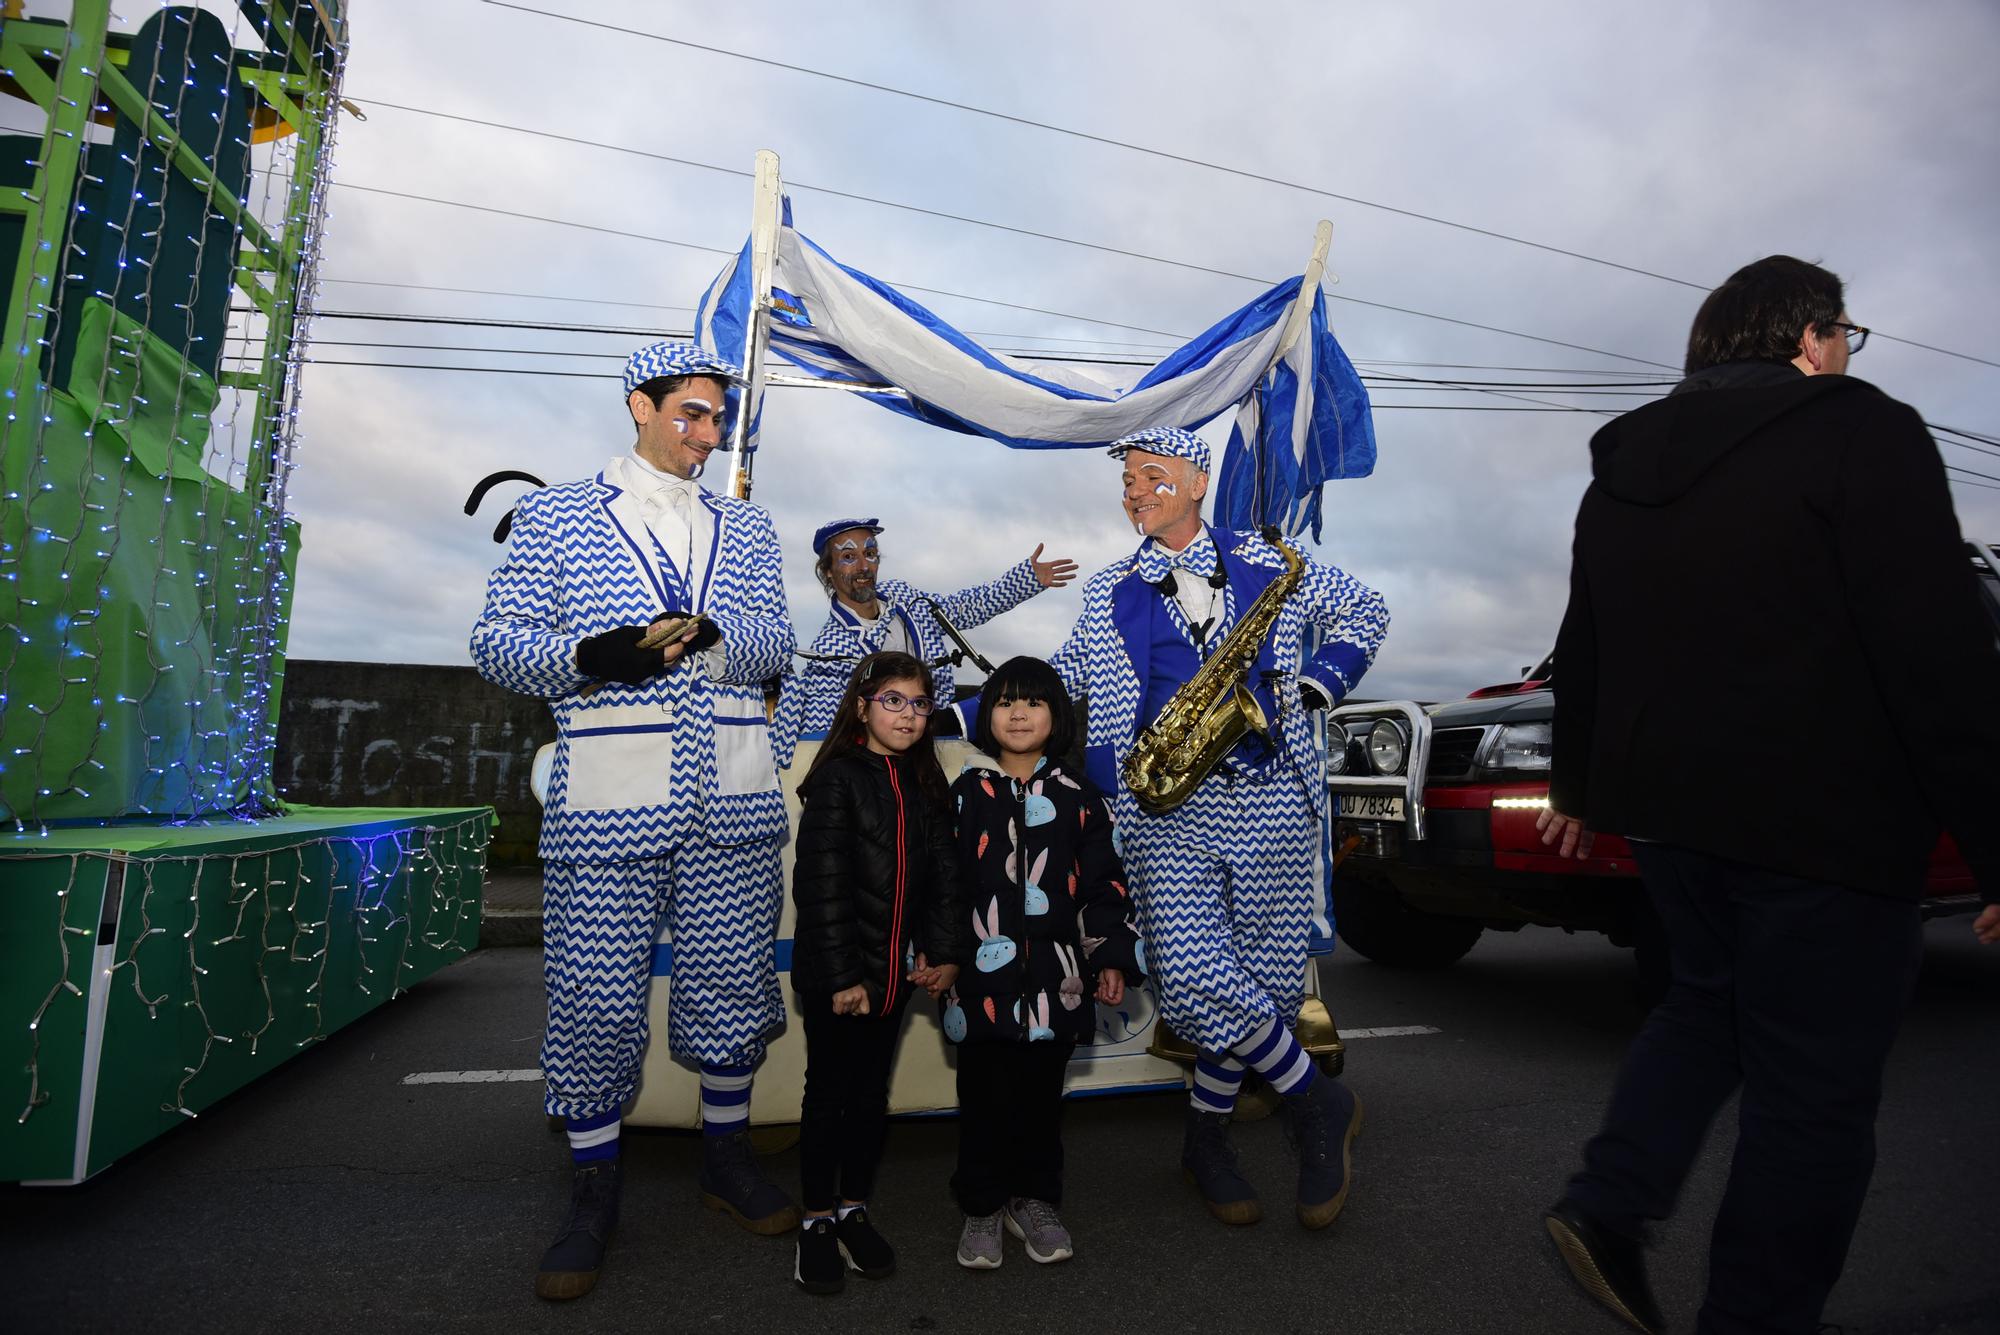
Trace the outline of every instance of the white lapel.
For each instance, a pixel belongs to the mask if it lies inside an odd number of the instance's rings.
[[[668,610],[672,602],[654,554],[655,544],[641,507],[626,484],[626,471],[631,465],[622,456],[613,460],[598,477],[600,503],[614,532],[614,544],[653,595],[660,612]]]
[[[716,573],[721,564],[724,537],[723,508],[715,494],[697,486],[696,494],[700,503],[709,512],[711,528],[707,553],[696,562],[702,568],[689,572],[688,578],[693,607],[705,611],[710,607],[710,595],[714,587]]]

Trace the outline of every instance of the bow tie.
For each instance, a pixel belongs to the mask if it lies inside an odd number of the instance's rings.
[[[1139,573],[1147,582],[1157,584],[1172,571],[1182,570],[1199,579],[1209,579],[1217,569],[1217,551],[1205,530],[1179,552],[1172,551],[1155,542],[1149,542],[1139,555]]]

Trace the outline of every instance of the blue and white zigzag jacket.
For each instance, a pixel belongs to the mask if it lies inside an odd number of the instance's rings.
[[[1175,557],[1149,540],[1138,551],[1096,572],[1086,581],[1083,610],[1072,632],[1051,660],[1073,696],[1087,700],[1086,764],[1093,781],[1112,795],[1121,821],[1136,813],[1136,806],[1118,773],[1138,734],[1170,690],[1192,674],[1195,641],[1178,606],[1155,586]],[[1382,596],[1339,568],[1322,564],[1301,552],[1304,567],[1299,584],[1280,611],[1249,682],[1275,720],[1276,753],[1265,764],[1292,775],[1302,786],[1316,818],[1324,813],[1324,760],[1299,694],[1302,682],[1336,704],[1360,681],[1386,634],[1390,616]],[[1195,565],[1212,570],[1218,553],[1227,571],[1223,611],[1209,641],[1212,646],[1233,629],[1242,613],[1283,569],[1283,556],[1254,533],[1205,527],[1186,552]],[[1311,626],[1324,631],[1324,643],[1308,660],[1302,652]],[[1186,671],[1161,666],[1160,646]]]
[[[654,541],[635,498],[616,484],[617,466],[593,478],[532,492],[518,504],[507,556],[489,578],[484,609],[471,634],[471,656],[482,677],[504,687],[549,699],[559,730],[540,843],[543,858],[577,862],[613,862],[667,855],[697,831],[714,843],[733,844],[780,835],[787,826],[765,715],[763,683],[788,669],[796,640],[786,610],[778,539],[767,511],[746,501],[701,491],[695,520],[713,524],[707,569],[683,576]],[[634,687],[608,682],[587,697],[579,693],[592,682],[574,664],[580,639],[625,625],[645,625],[668,610],[699,610],[722,631],[719,643]]]

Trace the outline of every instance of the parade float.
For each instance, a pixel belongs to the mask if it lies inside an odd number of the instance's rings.
[[[1012,449],[1103,448],[1122,435],[1151,425],[1196,428],[1233,413],[1211,518],[1221,526],[1319,537],[1322,484],[1372,472],[1376,449],[1367,392],[1329,327],[1323,289],[1332,225],[1319,223],[1308,265],[1120,386],[1074,361],[1038,360],[993,353],[892,286],[839,262],[796,228],[773,152],[757,155],[751,233],[698,303],[695,340],[744,368],[748,384],[732,394],[728,492],[750,496],[767,388],[811,388],[852,393],[930,425]],[[1195,1053],[1159,1021],[1156,994],[1150,984],[1129,990],[1119,1007],[1097,1006],[1097,1042],[1077,1049],[1065,1085],[1071,1096],[1183,1088]],[[788,897],[774,950],[791,1020],[772,1041],[754,1088],[750,1117],[772,1146],[799,1117],[806,1054],[797,998],[789,984],[793,910]],[[912,1115],[955,1108],[953,1058],[933,1006],[918,1005],[893,1076],[890,1111]],[[1330,1069],[1337,1070],[1344,1052],[1332,1019],[1318,997],[1317,964],[1334,946],[1327,885],[1340,856],[1322,827],[1316,871],[1321,908],[1315,915],[1299,1040]],[[649,1050],[630,1124],[688,1128],[700,1125],[700,1082],[656,1041]],[[811,764],[818,737],[788,738],[782,716],[773,726],[793,830],[800,814],[796,788]],[[665,1033],[674,950],[664,927],[653,956],[652,1031]],[[970,749],[961,741],[941,741],[940,760],[954,776]],[[481,481],[466,512],[498,482],[540,480],[510,469]],[[545,789],[553,747],[537,758],[538,796]],[[1257,1115],[1271,1104],[1246,1098],[1238,1115]],[[956,628],[944,626],[965,657],[974,653]],[[783,854],[789,886],[792,850]]]
[[[228,20],[196,7],[162,7],[135,24],[113,16],[107,0],[76,0],[59,22],[9,0],[0,19],[0,95],[43,118],[40,134],[0,133],[0,375],[5,411],[0,436],[0,1002],[0,1180],[79,1181],[306,1049],[475,946],[490,812],[486,808],[355,810],[288,806],[274,790],[272,764],[299,526],[286,514],[286,488],[299,440],[300,389],[346,45],[346,0],[239,0]]]

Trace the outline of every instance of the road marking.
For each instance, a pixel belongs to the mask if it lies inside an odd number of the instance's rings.
[[[1382,1027],[1339,1030],[1339,1036],[1344,1040],[1436,1034],[1442,1032],[1439,1028],[1425,1025]]]
[[[407,1085],[466,1083],[493,1083],[539,1081],[544,1077],[539,1067],[527,1069],[493,1070],[439,1071],[415,1073],[406,1076],[401,1083]]]

